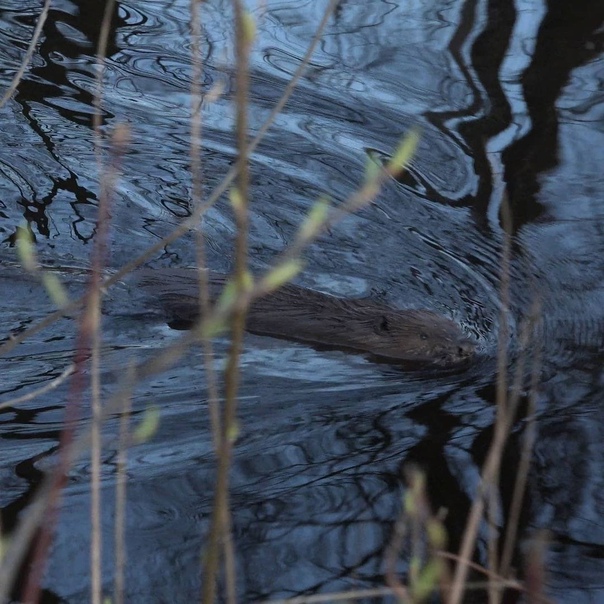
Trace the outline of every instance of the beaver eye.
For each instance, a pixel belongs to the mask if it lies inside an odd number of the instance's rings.
[[[428,339],[428,335],[426,333],[422,332],[420,332],[420,339],[422,340],[426,340]]]

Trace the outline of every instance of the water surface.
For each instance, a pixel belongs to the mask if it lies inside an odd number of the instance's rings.
[[[248,337],[242,359],[243,380],[231,495],[239,597],[246,601],[382,585],[384,550],[401,509],[404,465],[415,461],[427,470],[431,505],[448,509],[447,526],[452,548],[459,543],[464,519],[492,433],[495,391],[495,348],[500,319],[501,209],[506,190],[513,216],[512,305],[508,316],[512,368],[516,366],[518,331],[536,296],[541,300],[543,356],[538,397],[538,435],[520,529],[522,539],[544,526],[551,531],[547,585],[557,602],[592,602],[604,598],[601,584],[604,537],[601,451],[604,333],[604,180],[602,176],[602,8],[586,2],[565,6],[505,1],[399,3],[341,1],[297,90],[252,159],[251,266],[259,272],[287,247],[315,200],[324,193],[339,203],[359,186],[366,161],[385,159],[412,125],[421,127],[421,145],[406,176],[388,183],[374,205],[334,227],[308,250],[302,284],[345,297],[369,295],[398,307],[429,308],[457,321],[479,342],[480,356],[465,372],[411,373],[354,356],[261,337]],[[54,2],[32,63],[12,100],[1,110],[0,181],[0,305],[3,339],[39,321],[53,308],[41,286],[17,269],[14,241],[17,225],[30,224],[42,262],[60,274],[74,296],[84,288],[100,195],[91,124],[101,6],[93,2]],[[103,101],[103,128],[129,123],[133,134],[113,205],[110,268],[117,268],[170,232],[193,208],[189,167],[190,58],[188,2],[117,3],[113,17]],[[162,410],[159,431],[151,441],[130,450],[128,473],[126,590],[128,601],[191,602],[200,593],[200,555],[209,520],[215,474],[201,351],[195,348],[175,367],[141,384],[132,397],[135,422],[150,403]],[[45,470],[54,462],[68,388],[66,384],[38,398],[1,411],[3,527],[12,529]],[[300,63],[327,2],[284,1],[250,5],[259,27],[251,59],[250,131],[256,132]],[[234,163],[233,106],[234,80],[230,2],[214,0],[202,4],[204,95],[219,85],[225,92],[215,101],[203,101],[203,189],[209,193]],[[71,472],[45,583],[45,601],[89,602],[89,461],[83,458]],[[149,359],[180,336],[146,314],[144,299],[123,283],[111,293],[104,318],[103,389],[113,393],[128,362]],[[47,384],[72,362],[77,324],[65,318],[1,358],[1,402]],[[8,3],[0,15],[1,86],[7,87],[35,26],[39,4]],[[112,590],[117,417],[107,422],[103,467],[104,587]],[[208,211],[203,224],[210,267],[223,272],[232,268],[235,225],[224,201]],[[195,265],[195,238],[191,232],[152,259],[153,267]],[[519,416],[504,462],[501,491],[507,501],[527,421]],[[221,338],[216,345],[216,366],[221,369],[229,343]],[[84,406],[81,421],[87,423],[91,412]]]

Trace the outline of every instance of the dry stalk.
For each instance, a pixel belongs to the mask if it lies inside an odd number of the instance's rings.
[[[52,474],[47,513],[47,522],[42,525],[33,551],[31,568],[27,577],[24,590],[24,601],[29,602],[37,601],[47,556],[58,514],[58,506],[61,496],[61,492],[66,483],[68,470],[71,464],[71,450],[80,413],[81,402],[85,386],[85,381],[82,371],[91,347],[98,347],[94,343],[97,336],[100,318],[100,291],[102,284],[102,272],[107,252],[109,213],[109,191],[113,189],[113,176],[108,176],[104,192],[100,195],[97,233],[95,239],[91,274],[86,297],[86,307],[82,316],[77,341],[74,361],[75,369],[71,382],[69,397],[66,407],[64,428],[61,432],[58,463]],[[120,154],[123,149],[121,135],[116,134],[116,149]],[[99,407],[93,413],[100,417]],[[93,374],[98,372],[98,366],[93,368]],[[99,387],[98,383],[93,386],[93,390]],[[101,547],[97,542],[94,547]]]
[[[211,526],[206,553],[206,561],[203,584],[203,603],[210,604],[214,602],[220,550],[220,544],[226,543],[229,509],[229,475],[236,424],[237,402],[239,383],[239,358],[242,350],[247,308],[245,304],[237,304],[233,311],[230,325],[231,335],[231,344],[225,371],[225,405],[221,424],[222,433],[219,441],[217,475]],[[237,163],[236,196],[232,197],[237,231],[235,250],[235,282],[237,297],[242,298],[247,288],[248,239],[249,221],[248,209],[249,195],[249,153],[247,116],[249,85],[249,56],[253,39],[250,29],[249,15],[245,13],[241,0],[233,0],[235,20],[236,92],[236,134],[238,154]],[[234,604],[234,593],[229,589],[228,598],[229,604]],[[235,576],[227,577],[227,586],[235,584]],[[226,567],[233,571],[232,561]],[[225,553],[232,551],[223,546]]]
[[[31,40],[20,66],[7,90],[0,101],[0,108],[2,108],[11,97],[17,88],[31,60],[37,43],[42,32],[43,27],[49,12],[51,0],[45,0],[42,10],[38,18],[34,32]]]
[[[201,157],[202,151],[202,90],[203,64],[201,60],[201,43],[202,35],[200,14],[203,6],[196,0],[191,0],[190,8],[191,20],[191,60],[192,64],[191,97],[191,127],[190,158],[192,181],[192,193],[193,205],[201,214],[202,202],[202,187],[203,177]],[[218,386],[214,363],[212,339],[205,336],[202,340],[204,365],[208,395],[208,406],[212,430],[214,449],[218,450],[221,432],[220,421]],[[202,227],[198,225],[196,233],[199,298],[201,316],[210,316],[210,304],[207,272],[203,269],[206,265],[205,250],[205,244]]]
[[[458,558],[449,604],[458,604],[463,597],[471,556],[475,546],[479,525],[485,510],[485,496],[490,504],[488,516],[493,521],[498,503],[499,474],[505,445],[520,403],[527,352],[539,313],[539,302],[536,302],[528,318],[523,324],[518,338],[520,352],[513,382],[509,391],[507,379],[507,342],[510,293],[511,217],[508,201],[503,199],[501,213],[505,235],[502,258],[501,299],[501,311],[496,404],[497,414],[494,429],[494,436],[481,473],[481,481],[468,518]],[[497,563],[498,539],[495,531],[489,531],[489,563],[493,572],[492,577],[506,577],[508,573],[526,480],[534,434],[534,425],[526,440],[515,488],[501,562]],[[501,602],[503,593],[500,581],[489,580],[489,600],[495,604]],[[531,393],[533,397],[537,387],[539,360],[535,359],[533,365]],[[532,419],[534,412],[534,400],[529,411]]]
[[[119,438],[116,466],[116,512],[114,532],[115,540],[115,568],[113,600],[115,604],[124,604],[126,553],[125,517],[126,513],[127,459],[127,451],[129,443],[129,427],[131,408],[131,392],[123,392],[123,404],[120,417]],[[132,384],[134,368],[131,364],[128,369],[128,382]]]
[[[443,513],[433,514],[426,492],[426,475],[413,465],[405,469],[406,490],[400,515],[395,525],[393,536],[385,551],[384,559],[386,568],[385,577],[387,584],[400,602],[418,603],[423,601],[439,590],[444,597],[450,584],[448,570],[439,553],[446,547],[446,536],[442,521]],[[407,586],[402,583],[396,574],[396,563],[406,541],[410,547]]]
[[[70,465],[71,452],[85,385],[82,370],[90,351],[92,356],[92,405],[93,423],[91,431],[92,454],[92,510],[93,530],[91,544],[92,598],[93,604],[100,604],[101,599],[100,560],[100,424],[101,419],[100,398],[100,310],[102,277],[108,250],[109,206],[118,172],[118,165],[125,147],[127,133],[122,129],[117,129],[113,141],[114,157],[113,164],[107,174],[101,181],[97,226],[90,277],[86,298],[86,305],[81,320],[74,361],[75,368],[66,409],[64,429],[61,434],[58,465],[53,471],[48,506],[48,522],[42,526],[32,557],[32,564],[24,589],[25,601],[37,601],[44,568],[58,514],[57,509]]]
[[[201,159],[202,147],[202,87],[203,65],[201,59],[201,4],[195,0],[191,0],[190,8],[191,18],[191,58],[192,64],[191,99],[191,132],[190,157],[192,180],[192,194],[193,204],[201,213],[202,203],[202,188],[203,176]],[[208,407],[214,447],[218,455],[221,449],[222,430],[219,403],[218,382],[214,365],[213,343],[210,337],[202,336],[203,358],[208,396]],[[211,315],[207,270],[206,272],[205,243],[201,223],[196,230],[197,259],[199,292],[200,316],[207,316]],[[224,545],[228,595],[227,601],[234,601],[234,587],[235,582],[234,557],[233,545],[230,533],[230,519],[227,514],[225,521],[225,534]]]
[[[395,523],[392,537],[384,553],[385,571],[385,579],[388,586],[392,592],[401,603],[408,599],[409,595],[407,588],[401,581],[398,576],[396,570],[396,562],[404,544],[405,537],[407,533],[407,525],[409,520],[406,513],[404,504],[401,512]]]
[[[525,579],[527,595],[527,602],[530,604],[551,604],[551,600],[545,595],[545,556],[548,539],[548,535],[546,531],[541,531],[532,539],[525,557]]]
[[[507,350],[509,330],[508,323],[510,294],[511,216],[507,199],[503,199],[501,206],[504,236],[501,265],[501,305],[497,365],[496,417],[493,440],[482,469],[480,484],[469,514],[459,553],[459,561],[455,570],[451,592],[447,604],[460,604],[464,594],[470,560],[475,547],[479,525],[484,515],[485,505],[484,499],[488,489],[494,489],[497,482],[501,460],[507,436],[507,424],[512,421],[509,416],[507,382],[506,376],[508,359]]]
[[[37,398],[53,390],[63,383],[75,370],[75,366],[72,364],[62,371],[60,375],[49,382],[49,383],[42,387],[24,395],[10,399],[0,404],[0,410],[16,406],[20,404]]]
[[[527,426],[512,498],[508,518],[507,527],[501,561],[500,574],[505,576],[509,574],[513,551],[516,543],[517,531],[519,524],[521,508],[528,478],[531,456],[536,438],[536,402],[541,364],[541,349],[538,345],[534,354],[527,413]],[[536,302],[532,315],[536,318],[540,313],[540,304]]]
[[[448,604],[458,603],[463,595],[472,552],[475,546],[479,525],[485,510],[485,497],[497,492],[498,477],[505,444],[520,400],[522,377],[524,373],[524,353],[519,356],[517,369],[513,383],[511,396],[505,406],[507,413],[498,415],[494,428],[494,436],[481,473],[481,479],[475,499],[472,505],[464,533],[459,555],[450,598]],[[525,350],[533,328],[533,324],[530,319],[523,326],[519,339],[521,349]],[[490,593],[493,596],[499,589],[496,585]]]
[[[89,323],[91,343],[91,407],[92,413],[91,436],[91,531],[90,554],[91,588],[91,604],[101,604],[101,592],[102,588],[101,573],[102,540],[101,531],[101,415],[101,388],[100,367],[101,345],[100,323],[101,319],[101,298],[100,291],[102,264],[102,259],[98,256],[93,262],[92,270],[93,282],[90,293],[90,301],[84,320]],[[108,199],[103,196],[99,204],[99,226],[109,219],[107,208]]]
[[[390,596],[398,596],[390,587],[380,587],[382,588],[362,589],[331,593],[319,594],[304,596],[298,596],[286,599],[275,600],[275,599],[261,601],[259,604],[323,604],[333,602],[349,602],[359,600],[363,600],[368,601],[369,599],[386,598]],[[486,590],[489,583],[476,581],[467,583],[468,588],[474,590]],[[535,602],[535,604],[552,604],[548,601],[544,599]],[[513,587],[517,585],[513,582],[504,582],[504,587],[508,583]],[[399,601],[406,604],[406,600]]]
[[[114,190],[118,172],[117,160],[125,150],[125,144],[130,134],[125,126],[117,126],[113,139],[114,149],[118,153],[113,159],[112,165],[104,166],[102,156],[101,139],[103,87],[107,46],[115,0],[107,0],[100,29],[96,61],[98,67],[96,75],[96,88],[94,98],[93,126],[95,137],[95,150],[100,178],[99,212],[97,236],[100,250],[93,258],[92,271],[95,282],[91,303],[94,309],[94,324],[92,334],[91,378],[92,398],[91,457],[91,522],[92,526],[91,545],[91,604],[101,604],[102,596],[102,537],[101,514],[101,433],[102,419],[100,369],[100,355],[101,343],[100,324],[103,274],[106,258],[111,196]]]
[[[498,500],[499,491],[495,487],[495,481],[487,489],[486,496],[488,504],[486,507],[486,518],[488,534],[487,538],[488,556],[488,568],[495,569],[499,568],[498,557],[498,529],[497,524],[499,507]],[[489,604],[498,604],[501,593],[500,588],[500,582],[495,580],[489,580],[488,592]]]
[[[523,591],[524,588],[520,582],[514,579],[507,579],[501,575],[492,570],[472,561],[469,561],[468,565],[472,570],[485,576],[488,582],[483,585],[488,587],[491,582],[496,582],[502,587],[514,589],[518,591]],[[442,558],[448,560],[458,563],[460,562],[459,556],[453,553],[444,551],[439,551],[437,555]]]

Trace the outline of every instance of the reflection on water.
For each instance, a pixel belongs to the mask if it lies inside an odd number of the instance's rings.
[[[317,196],[327,194],[338,203],[357,188],[368,155],[380,162],[412,124],[422,126],[422,142],[408,174],[388,184],[374,205],[337,226],[309,249],[302,284],[343,296],[369,295],[396,307],[427,307],[456,320],[480,342],[480,356],[466,372],[451,374],[408,373],[339,352],[324,352],[268,338],[248,337],[242,360],[241,427],[232,476],[233,529],[237,551],[238,592],[242,601],[379,585],[382,581],[384,549],[401,506],[401,468],[411,460],[427,468],[432,505],[450,510],[446,520],[452,547],[458,545],[469,500],[492,435],[496,339],[499,321],[500,211],[506,188],[514,219],[513,286],[510,322],[512,367],[518,328],[537,294],[542,300],[544,356],[538,402],[538,437],[520,529],[523,538],[541,526],[553,532],[548,564],[550,592],[561,602],[600,600],[604,532],[600,483],[604,329],[603,151],[600,134],[603,6],[596,3],[534,5],[488,0],[477,2],[396,3],[341,2],[299,88],[252,159],[252,267],[261,271],[286,247]],[[13,99],[1,111],[3,144],[0,148],[0,307],[3,339],[39,321],[52,308],[40,285],[15,270],[14,233],[24,218],[31,225],[42,260],[56,268],[75,295],[82,290],[98,200],[98,177],[91,126],[100,3],[62,0],[53,4],[34,61]],[[157,241],[191,212],[189,163],[190,62],[188,2],[118,3],[114,11],[103,105],[104,127],[128,121],[134,133],[114,204],[111,267],[119,266]],[[128,566],[126,582],[129,601],[190,601],[199,594],[201,544],[208,525],[215,472],[200,351],[193,349],[179,365],[140,386],[134,396],[135,422],[149,402],[159,405],[163,418],[156,438],[130,452],[127,515]],[[37,399],[0,411],[3,445],[1,470],[3,526],[10,531],[55,455],[67,384]],[[252,56],[251,129],[256,132],[295,70],[327,5],[284,1],[256,10],[259,31]],[[232,26],[229,1],[203,3],[203,91],[222,85],[225,93],[214,103],[204,98],[204,188],[209,192],[234,162]],[[53,592],[71,602],[88,602],[89,461],[81,460],[72,471],[45,585],[49,603]],[[104,393],[112,393],[127,362],[149,359],[177,336],[148,311],[148,302],[125,284],[111,294],[104,323]],[[76,322],[65,318],[1,359],[1,402],[51,382],[71,363]],[[39,6],[6,3],[0,17],[2,85],[6,87],[34,27]],[[117,418],[107,422],[103,470],[104,581],[109,594],[113,571],[112,535]],[[229,209],[219,204],[204,219],[210,267],[223,272],[231,267],[234,226]],[[153,260],[158,267],[195,264],[194,237],[188,234]],[[506,454],[502,478],[504,500],[515,474],[526,421],[520,417]],[[219,340],[215,363],[221,369],[228,342]]]

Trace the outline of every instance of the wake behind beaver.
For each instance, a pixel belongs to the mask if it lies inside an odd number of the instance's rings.
[[[475,347],[455,322],[429,310],[407,309],[397,310],[365,298],[343,299],[294,285],[286,285],[277,291],[256,300],[250,305],[245,328],[251,333],[307,343],[313,345],[368,354],[376,360],[396,363],[409,362],[445,366],[454,366],[467,361],[473,355]],[[191,328],[199,318],[197,269],[146,269],[139,272],[139,284],[150,292],[167,314],[168,322],[177,323],[180,328]],[[209,273],[210,298],[214,300],[227,280],[222,274]]]

